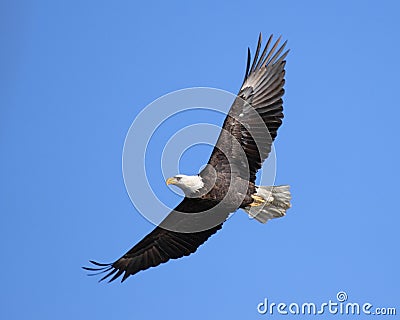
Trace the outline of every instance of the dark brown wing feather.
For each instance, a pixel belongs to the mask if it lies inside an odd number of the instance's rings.
[[[285,59],[289,51],[283,52],[286,42],[277,50],[280,41],[280,37],[269,51],[272,40],[272,34],[260,56],[261,42],[261,33],[253,62],[250,67],[251,56],[249,51],[245,77],[241,88],[224,122],[222,131],[208,163],[218,171],[226,172],[232,170],[244,178],[254,182],[256,173],[261,167],[263,162],[268,156],[279,127],[282,123],[283,115],[283,104],[282,97],[284,93]],[[240,156],[244,151],[244,156]],[[237,142],[233,141],[233,137]]]
[[[89,261],[96,267],[82,267],[86,270],[93,272],[91,275],[105,274],[100,281],[110,278],[108,282],[112,282],[123,274],[121,282],[125,281],[130,275],[133,275],[140,271],[153,267],[166,262],[171,259],[175,259],[190,255],[212,235],[222,228],[222,224],[228,216],[229,212],[221,212],[219,223],[211,228],[202,231],[189,233],[172,231],[158,226],[118,260],[109,264],[104,264],[93,261]],[[174,212],[199,212],[205,208],[198,204],[195,199],[191,199],[185,198],[181,203],[160,225],[166,226],[170,229],[172,225],[178,223],[185,224],[195,223],[190,217],[185,221],[182,222],[182,216],[178,215],[174,217]]]

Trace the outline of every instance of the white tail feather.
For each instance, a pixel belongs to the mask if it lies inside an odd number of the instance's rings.
[[[291,196],[289,189],[289,185],[283,185],[281,186],[260,186],[256,187],[256,191],[255,195],[259,196],[265,201],[262,205],[256,206],[249,206],[244,208],[244,211],[248,213],[251,219],[253,218],[262,223],[266,223],[268,220],[285,216],[286,212],[291,206],[290,202]]]

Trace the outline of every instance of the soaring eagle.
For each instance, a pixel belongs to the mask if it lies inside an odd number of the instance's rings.
[[[289,51],[284,51],[286,43],[279,47],[281,37],[272,45],[272,34],[269,38],[263,50],[261,51],[262,38],[260,34],[254,58],[251,62],[251,54],[248,48],[247,66],[242,86],[228,113],[219,137],[207,165],[198,175],[188,176],[180,174],[168,179],[165,183],[178,186],[185,193],[185,198],[156,228],[119,259],[112,263],[106,264],[90,261],[95,266],[83,268],[96,274],[105,273],[100,281],[110,278],[109,283],[123,275],[121,282],[138,272],[168,261],[190,255],[212,235],[222,228],[222,225],[231,213],[241,208],[250,216],[264,224],[270,219],[284,216],[286,211],[290,206],[291,197],[288,185],[278,186],[255,186],[256,174],[269,154],[278,129],[282,123],[285,67],[285,59]]]

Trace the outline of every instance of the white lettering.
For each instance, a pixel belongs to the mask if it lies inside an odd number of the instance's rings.
[[[268,301],[266,297],[264,300],[264,302],[259,303],[257,307],[257,309],[258,313],[263,314],[265,314],[267,312],[268,308]]]
[[[286,304],[284,303],[279,303],[277,307],[278,313],[283,314],[288,314],[288,311],[285,310],[286,306]]]

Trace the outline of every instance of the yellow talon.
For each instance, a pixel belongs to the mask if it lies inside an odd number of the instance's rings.
[[[261,204],[265,203],[265,201],[262,197],[255,195],[251,195],[251,197],[252,197],[254,201],[250,204],[251,207],[263,205]]]

